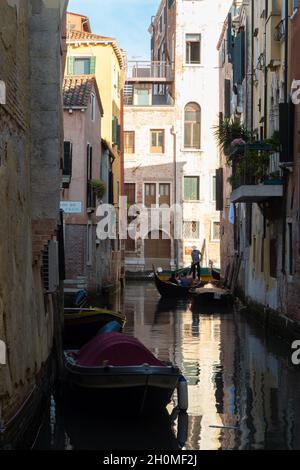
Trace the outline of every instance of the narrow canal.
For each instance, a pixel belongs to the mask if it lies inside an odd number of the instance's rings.
[[[290,364],[290,348],[279,339],[266,337],[262,329],[236,312],[204,312],[189,301],[161,300],[154,286],[150,283],[135,283],[129,282],[121,302],[127,316],[126,332],[137,337],[161,359],[174,362],[180,366],[189,384],[189,406],[188,417],[169,416],[176,401],[168,407],[169,414],[146,421],[120,418],[103,418],[100,407],[106,404],[99,403],[99,409],[89,414],[73,407],[61,406],[59,400],[53,399],[34,448],[41,449],[150,450],[169,450],[183,448],[190,450],[244,449],[300,449],[300,370]]]

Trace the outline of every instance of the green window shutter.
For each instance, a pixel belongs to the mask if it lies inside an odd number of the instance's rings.
[[[96,70],[96,57],[94,56],[90,58],[90,74],[95,74]]]
[[[114,142],[115,138],[114,140],[115,136],[115,119],[113,116],[112,121],[112,142]]]
[[[69,57],[68,60],[68,75],[74,75],[75,58],[76,57]]]
[[[184,199],[188,201],[189,200],[198,200],[199,198],[199,182],[198,177],[185,177],[184,180]]]
[[[112,122],[112,142],[116,144],[117,144],[118,134],[118,119],[115,117],[113,117]]]
[[[118,123],[117,126],[117,137],[116,142],[118,146],[119,151],[120,150],[121,136],[121,127]]]

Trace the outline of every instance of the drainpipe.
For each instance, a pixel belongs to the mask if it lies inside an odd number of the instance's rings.
[[[119,196],[125,196],[125,181],[124,158],[124,88],[122,87],[120,91],[120,115],[121,113],[120,122],[121,129],[120,132],[120,192]],[[121,255],[121,286],[124,287],[125,279],[125,240],[119,239]],[[122,217],[123,212],[118,200],[119,208],[119,213]],[[119,224],[119,231],[122,225],[122,220]]]
[[[177,143],[177,138],[176,133],[174,129],[173,125],[170,132],[173,137],[173,158],[174,180],[174,202],[176,208],[177,206],[177,155],[176,151]],[[178,239],[174,237],[174,255],[175,259],[176,269],[179,269],[179,243]],[[175,212],[174,223],[174,235],[177,233],[176,229],[177,219],[176,214]]]
[[[265,69],[264,78],[265,82],[264,87],[264,138],[267,138],[268,126],[268,121],[267,116],[268,118],[268,70],[266,64],[266,58],[267,38],[267,32],[266,30],[267,26],[265,21],[264,42],[264,53]],[[268,11],[268,0],[265,0],[265,11]]]
[[[284,180],[284,184],[283,188],[284,190],[283,203],[283,209],[282,232],[282,274],[286,275],[286,229],[287,207],[287,200],[288,178],[288,170],[284,168],[283,171]],[[289,46],[288,42],[289,38],[289,0],[285,0],[285,48],[284,71],[284,102],[288,104],[288,64]]]
[[[252,0],[251,7],[251,134],[253,134],[254,126],[254,0]]]

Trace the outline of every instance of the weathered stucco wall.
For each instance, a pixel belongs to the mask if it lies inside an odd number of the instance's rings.
[[[6,105],[0,105],[0,181],[1,220],[0,229],[0,339],[6,343],[7,353],[7,364],[0,367],[0,428],[5,428],[6,423],[15,415],[28,395],[33,389],[42,366],[48,358],[53,345],[54,309],[55,296],[45,295],[42,283],[40,260],[33,263],[33,249],[32,224],[38,217],[44,224],[46,219],[53,221],[48,227],[47,239],[54,235],[53,226],[57,225],[60,174],[59,169],[62,130],[60,108],[61,103],[59,78],[60,70],[60,26],[61,20],[60,1],[48,11],[44,6],[44,2],[22,0],[16,1],[0,0],[0,79],[6,83],[7,91]],[[41,243],[42,249],[47,240]]]

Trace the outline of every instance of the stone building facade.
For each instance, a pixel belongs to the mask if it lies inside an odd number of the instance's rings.
[[[172,142],[168,155],[163,152],[158,161],[162,170],[156,178],[156,172],[152,173],[152,183],[160,184],[172,177],[172,201],[181,207],[180,236],[175,240],[170,240],[173,247],[169,253],[169,268],[190,265],[192,248],[195,244],[203,253],[203,265],[208,265],[211,260],[217,268],[220,264],[220,220],[215,201],[216,181],[215,177],[218,164],[218,151],[212,128],[218,121],[218,91],[219,87],[218,72],[218,55],[215,46],[222,27],[223,18],[231,3],[226,1],[196,2],[187,2],[183,0],[170,1],[162,0],[156,14],[152,19],[150,29],[151,37],[151,63],[136,63],[130,64],[125,97],[132,102],[135,108],[125,106],[125,136],[129,128],[133,131],[133,113],[146,119],[144,139],[148,143],[150,129],[157,131],[156,136],[166,136],[166,142]],[[132,166],[126,154],[125,159],[125,183],[133,180]],[[144,162],[141,162],[136,174],[142,174],[149,164],[148,151],[144,152]],[[163,245],[159,239],[152,243],[151,251],[155,252]],[[164,133],[163,118],[164,114],[169,129]],[[153,105],[161,106],[159,115]],[[155,190],[144,185],[144,191]],[[145,106],[149,106],[146,114]],[[172,114],[173,122],[169,121]],[[172,106],[172,112],[167,110]],[[145,245],[142,239],[141,244]]]
[[[297,107],[292,103],[291,92],[292,82],[300,75],[297,66],[297,51],[295,45],[298,32],[298,2],[281,0],[269,2],[262,1],[252,2],[246,0],[233,3],[225,22],[223,32],[218,45],[221,58],[220,85],[223,89],[228,118],[237,119],[244,125],[248,133],[242,146],[232,146],[227,156],[231,171],[226,168],[225,159],[220,158],[223,174],[223,184],[227,191],[223,199],[222,218],[223,244],[233,232],[234,245],[232,255],[223,250],[222,264],[224,273],[234,264],[237,283],[240,293],[264,322],[289,336],[299,335],[299,304],[296,293],[299,285],[298,274],[299,235],[298,126]],[[229,194],[235,217],[233,228],[228,232],[228,205],[225,201]],[[230,187],[227,182],[228,175],[232,178]],[[227,90],[224,80],[225,73],[227,81]],[[219,111],[224,112],[222,105]]]
[[[64,278],[63,265],[59,265],[59,252],[62,256],[61,220],[59,204],[61,177],[63,138],[61,96],[61,85],[64,63],[64,23],[66,2],[57,0],[0,0],[0,79],[2,94],[0,109],[0,196],[2,211],[2,221],[0,225],[0,338],[6,346],[6,363],[0,366],[0,444],[18,445],[32,419],[46,389],[50,372],[51,353],[60,349],[60,330],[62,321],[60,291],[60,281]]]

